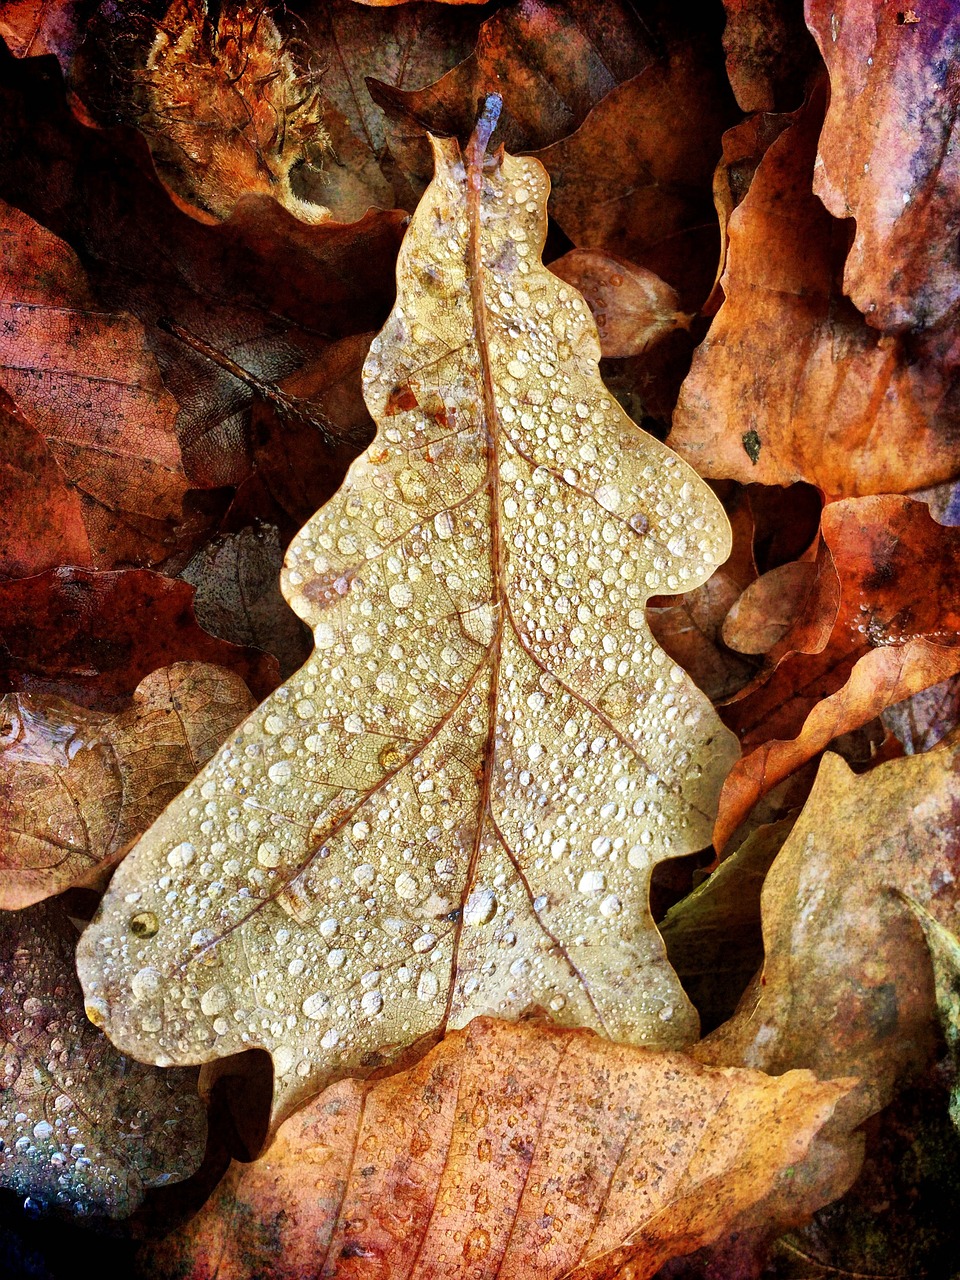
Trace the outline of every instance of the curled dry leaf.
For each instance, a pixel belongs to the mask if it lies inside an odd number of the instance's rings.
[[[654,273],[613,255],[594,250],[577,249],[550,263],[550,270],[582,293],[597,323],[602,355],[606,357],[628,357],[642,353],[667,333],[678,328],[688,328],[693,317],[680,311],[678,293]]]
[[[960,93],[957,58],[960,47],[960,13],[952,0],[927,0],[913,22],[906,19],[906,11],[882,0],[856,3],[806,0],[806,15],[830,74],[830,103],[819,143],[814,189],[836,218],[856,218],[856,235],[844,272],[844,289],[871,323],[884,330],[934,325],[953,314],[960,299],[960,270],[955,249],[960,231],[960,139],[957,122]]]
[[[24,416],[18,434],[23,438],[28,423],[36,438],[27,444],[29,453],[38,456],[45,445],[53,464],[34,462],[33,475],[59,471],[59,488],[75,494],[70,523],[81,517],[87,540],[80,561],[107,568],[120,564],[157,563],[168,557],[177,545],[178,526],[186,522],[182,504],[188,487],[175,428],[178,405],[164,386],[153,356],[146,350],[142,326],[130,316],[104,314],[95,301],[80,262],[68,246],[16,208],[0,201],[0,384]],[[23,464],[23,458],[11,453],[3,459],[8,465]],[[29,517],[21,515],[24,535],[30,531]]]
[[[818,575],[793,627],[767,656],[774,670],[724,709],[725,722],[736,730],[746,751],[725,781],[715,833],[716,847],[721,848],[761,795],[823,749],[833,739],[867,723],[887,707],[960,671],[960,533],[933,522],[925,503],[887,495],[832,503],[824,510]]]
[[[22,912],[0,914],[0,1186],[45,1205],[83,1214],[125,1217],[139,1205],[145,1189],[185,1178],[198,1169],[205,1147],[206,1116],[196,1091],[196,1073],[182,1070],[163,1071],[122,1056],[85,1018],[80,987],[74,969],[75,930],[58,903],[45,903]]]
[[[800,1159],[853,1081],[816,1082],[808,1072],[791,1072],[776,1079],[743,1069],[705,1070],[684,1056],[615,1045],[583,1032],[481,1019],[449,1035],[414,1068],[377,1084],[343,1081],[285,1122],[265,1159],[233,1168],[197,1218],[155,1251],[150,1280],[248,1280],[301,1280],[328,1275],[403,1280],[468,1274],[475,1280],[547,1280],[653,1276],[665,1261],[715,1239],[742,1210],[766,1194],[779,1171]]]
[[[836,620],[839,599],[831,590],[825,599],[824,578],[832,574],[833,566],[825,554],[815,560],[790,561],[773,569],[747,585],[727,614],[722,627],[723,641],[731,648],[745,654],[768,654],[788,646],[791,652],[819,652],[826,645]]]
[[[20,909],[79,884],[89,884],[100,878],[194,776],[255,702],[241,679],[229,671],[202,663],[181,663],[152,673],[137,686],[130,708],[114,716],[88,710],[52,696],[8,693],[0,702],[0,909]]]
[[[317,223],[331,216],[328,208],[302,199],[291,187],[291,171],[312,156],[319,158],[330,143],[320,108],[320,76],[300,73],[267,7],[230,0],[213,8],[206,0],[173,0],[160,22],[142,73],[147,110],[136,122],[149,139],[161,173],[179,195],[220,217],[227,216],[241,196],[255,192],[272,196],[297,217]]]
[[[952,930],[946,927],[920,903],[907,895],[902,895],[922,926],[932,960],[936,1001],[945,1038],[956,1072],[960,1047],[960,941]],[[960,1085],[955,1081],[951,1093],[950,1114],[955,1126],[960,1130]]]
[[[50,53],[57,54],[65,60],[73,54],[83,34],[76,5],[59,0],[5,0],[0,7],[0,35],[14,54],[19,57],[39,56]]]
[[[951,923],[960,904],[960,842],[956,806],[960,743],[955,737],[925,754],[887,762],[858,777],[832,752],[823,756],[815,786],[792,832],[767,875],[762,894],[764,952],[763,980],[747,991],[735,1016],[696,1046],[699,1060],[727,1065],[739,1063],[774,1073],[803,1066],[825,1079],[855,1072],[871,1111],[886,1106],[896,1088],[929,1064],[936,1049],[935,993],[923,933],[896,890],[915,899],[942,923]]]
[[[847,247],[847,229],[833,220],[810,189],[824,100],[819,90],[763,155],[745,198],[730,216],[727,260],[721,282],[725,300],[694,357],[674,414],[670,443],[706,477],[772,485],[808,480],[833,498],[918,489],[953,477],[957,470],[955,431],[958,361],[950,331],[899,338],[879,335],[843,296],[837,280]]]
[[[273,1054],[277,1117],[334,1076],[371,1069],[410,1043],[491,1011],[515,1018],[534,1005],[551,1009],[563,1023],[595,1027],[615,1039],[677,1045],[696,1037],[696,1017],[668,964],[649,912],[649,876],[655,862],[705,845],[719,787],[737,749],[707,701],[650,637],[642,606],[653,591],[677,592],[700,584],[729,552],[730,528],[719,502],[686,465],[629,421],[599,381],[597,333],[583,300],[542,266],[547,178],[537,161],[506,156],[483,163],[486,136],[479,127],[465,163],[455,142],[435,142],[437,172],[405,239],[398,270],[398,303],[366,361],[365,393],[380,434],[352,467],[341,490],[303,529],[287,553],[284,595],[313,629],[317,649],[303,670],[264,703],[124,861],[80,946],[79,965],[89,1002],[116,1042],[149,1059],[197,1063],[260,1045]],[[196,891],[195,907],[183,914],[165,895],[172,885]],[[144,968],[163,975],[156,990],[138,982]],[[125,898],[142,891],[135,912]]]
[[[103,572],[66,568],[0,585],[0,692],[51,694],[99,711],[121,711],[142,679],[156,669],[184,661],[205,662],[225,667],[239,675],[257,700],[266,696],[278,683],[276,658],[217,639],[198,625],[193,612],[193,589],[189,584],[146,570]]]

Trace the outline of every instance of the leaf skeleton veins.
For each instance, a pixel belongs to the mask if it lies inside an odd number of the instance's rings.
[[[486,153],[486,130],[480,128],[463,156],[454,141],[433,141],[436,171],[400,248],[397,303],[366,359],[363,390],[379,431],[336,495],[302,530],[287,552],[283,594],[314,632],[315,650],[305,666],[263,702],[127,856],[79,946],[78,963],[89,1013],[121,1048],[159,1064],[205,1062],[255,1046],[273,1055],[275,1122],[326,1083],[485,1013],[514,1019],[533,1007],[623,1041],[673,1047],[696,1038],[697,1018],[669,965],[648,909],[649,876],[654,863],[707,845],[720,786],[737,748],[706,699],[651,638],[643,609],[650,594],[682,592],[702,583],[729,552],[730,529],[718,501],[687,465],[627,418],[599,380],[597,331],[581,296],[542,267],[548,181],[537,160]],[[158,927],[145,937],[130,922],[146,912]]]

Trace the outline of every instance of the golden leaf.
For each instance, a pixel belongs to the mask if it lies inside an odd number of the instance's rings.
[[[122,864],[77,957],[87,999],[118,1046],[156,1062],[200,1062],[261,1045],[273,1055],[276,1118],[334,1076],[370,1070],[418,1038],[462,1026],[480,1012],[512,1018],[535,1006],[619,1040],[675,1047],[696,1038],[697,1018],[668,963],[649,911],[648,883],[654,863],[707,845],[718,791],[737,749],[706,699],[654,643],[643,614],[649,594],[685,591],[703,582],[729,552],[729,525],[717,500],[686,464],[628,420],[599,380],[597,330],[581,297],[541,266],[548,181],[538,161],[506,155],[484,162],[480,130],[464,162],[454,141],[434,142],[436,172],[400,250],[397,303],[365,363],[365,395],[380,432],[335,497],[302,530],[287,553],[284,594],[316,636],[312,659],[256,711]],[[156,989],[138,985],[144,966],[163,975]],[[149,935],[133,926],[147,912]]]

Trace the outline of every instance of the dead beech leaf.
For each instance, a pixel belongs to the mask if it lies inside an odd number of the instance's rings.
[[[844,297],[837,282],[847,248],[847,228],[833,220],[810,189],[824,100],[820,89],[765,151],[746,195],[728,219],[729,246],[721,284],[725,298],[693,360],[676,406],[670,443],[706,477],[776,486],[806,480],[833,498],[915,490],[955,477],[957,470],[955,431],[958,362],[950,330],[903,338],[879,335]]]
[[[845,500],[825,507],[817,576],[793,626],[767,655],[769,669],[724,709],[724,721],[738,733],[745,753],[729,772],[721,797],[715,840],[720,849],[760,796],[826,747],[831,740],[867,723],[889,706],[960,671],[960,532],[933,522],[925,504],[894,495]]]
[[[859,777],[834,753],[824,755],[814,787],[794,829],[768,872],[762,893],[764,951],[763,981],[747,991],[735,1016],[696,1046],[695,1056],[710,1063],[743,1064],[774,1073],[803,1066],[825,1079],[855,1071],[863,1079],[859,1089],[874,1111],[886,1105],[895,1090],[931,1062],[937,1048],[934,987],[922,931],[894,889],[915,899],[943,923],[951,922],[960,903],[960,846],[956,809],[960,741],[955,736],[929,752],[884,763]]]
[[[262,525],[247,527],[209,542],[194,555],[179,576],[195,587],[194,608],[198,622],[211,633],[238,645],[256,647],[277,657],[283,678],[302,665],[309,652],[305,629],[280,595],[279,578],[283,555],[276,526]]]
[[[680,311],[678,293],[654,273],[613,255],[594,250],[576,249],[550,263],[550,270],[582,293],[597,323],[602,355],[606,357],[628,357],[642,353],[666,334],[678,328],[688,328],[693,317]]]
[[[107,569],[120,564],[159,563],[175,550],[178,526],[184,524],[183,500],[189,484],[183,468],[175,426],[178,405],[163,384],[155,360],[146,350],[142,326],[130,316],[103,314],[93,299],[83,268],[71,249],[17,208],[0,203],[0,384],[48,449],[65,485],[77,495],[90,546],[85,559]]]
[[[229,671],[204,663],[182,663],[150,673],[136,689],[130,708],[116,715],[94,712],[56,697],[10,693],[0,700],[0,909],[19,909],[102,875],[193,777],[234,727],[255,704],[241,678]]]
[[[830,103],[819,143],[814,190],[835,217],[856,219],[856,236],[844,269],[844,289],[871,323],[884,330],[931,326],[953,314],[960,299],[960,271],[955,248],[960,231],[957,111],[960,101],[957,55],[960,44],[960,13],[952,0],[928,0],[912,22],[883,0],[858,3],[806,0],[806,17],[830,74]]]
[[[235,1164],[199,1216],[153,1251],[150,1279],[231,1280],[307,1280],[324,1275],[402,1280],[469,1274],[475,1280],[650,1278],[665,1261],[709,1242],[770,1189],[778,1172],[800,1159],[854,1081],[816,1082],[807,1071],[772,1078],[744,1069],[707,1070],[682,1055],[613,1044],[583,1032],[478,1018],[464,1031],[453,1032],[412,1069],[374,1084],[343,1080],[285,1122],[266,1156],[252,1165]],[[278,1236],[262,1231],[265,1222],[277,1222]]]
[[[413,1042],[491,1011],[514,1018],[535,1005],[616,1039],[677,1046],[696,1035],[696,1018],[667,962],[649,912],[649,876],[656,861],[703,847],[735,745],[706,699],[651,639],[642,605],[653,591],[678,592],[701,583],[730,550],[729,524],[718,501],[689,468],[626,417],[598,379],[598,335],[584,302],[541,265],[548,180],[537,161],[506,156],[482,169],[483,133],[464,161],[455,141],[435,142],[437,172],[401,247],[397,305],[366,360],[364,394],[381,430],[334,498],[304,527],[287,552],[284,595],[314,630],[316,650],[304,668],[260,707],[124,861],[80,947],[79,965],[88,1000],[116,1042],[147,1058],[199,1063],[259,1045],[273,1054],[277,1118],[334,1076],[371,1069]],[[185,914],[164,896],[171,885],[196,888],[196,906]],[[145,967],[165,975],[149,992],[136,979]],[[132,916],[150,918],[147,933],[131,929]],[[125,894],[143,892],[133,913]]]
[[[160,22],[142,74],[147,110],[136,122],[149,139],[161,174],[179,195],[220,217],[227,217],[240,197],[253,192],[272,196],[294,215],[308,222],[321,222],[331,216],[328,208],[302,199],[291,187],[291,172],[313,155],[319,157],[330,144],[319,103],[320,76],[299,72],[267,7],[229,0],[212,12],[207,0],[173,0]]]
[[[206,1117],[196,1090],[196,1073],[182,1070],[163,1071],[122,1056],[85,1018],[80,987],[74,969],[75,930],[58,903],[48,902],[21,912],[0,912],[0,1186],[47,1206],[64,1208],[80,1215],[128,1216],[140,1203],[145,1189],[189,1177],[199,1166],[205,1147]]]
[[[798,4],[782,4],[775,0],[724,0],[726,19],[723,40],[728,76],[739,106],[745,112],[768,112],[790,110],[798,107],[804,96],[805,81],[817,63],[816,48],[804,23],[802,6]]]
[[[736,651],[746,654],[768,654],[786,639],[794,652],[819,652],[826,644],[836,620],[836,609],[824,608],[822,575],[829,571],[824,563],[808,559],[788,562],[769,571],[748,585],[732,606],[723,623],[722,632],[724,643]],[[799,637],[799,621],[813,594],[814,600],[808,635]]]

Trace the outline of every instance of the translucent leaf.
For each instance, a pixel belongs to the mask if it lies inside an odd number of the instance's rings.
[[[398,302],[365,363],[365,395],[380,432],[331,502],[303,529],[287,553],[284,595],[315,632],[312,659],[257,710],[128,856],[80,946],[79,965],[89,1005],[117,1044],[150,1061],[197,1063],[260,1045],[273,1054],[277,1115],[335,1076],[369,1070],[411,1043],[489,1012],[511,1019],[535,1006],[621,1041],[677,1046],[696,1038],[697,1018],[669,965],[649,911],[648,882],[654,863],[707,845],[719,788],[737,749],[706,699],[652,640],[643,612],[649,594],[686,591],[704,581],[730,550],[729,524],[717,500],[689,467],[627,419],[599,380],[597,330],[581,297],[540,265],[548,181],[538,161],[504,155],[485,164],[478,143],[465,163],[455,142],[436,142],[436,174],[407,233],[398,266]],[[146,967],[161,976],[148,990],[137,977]]]

